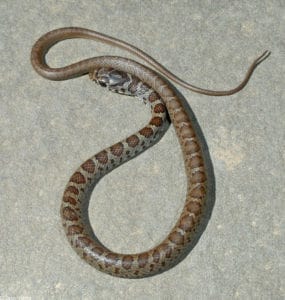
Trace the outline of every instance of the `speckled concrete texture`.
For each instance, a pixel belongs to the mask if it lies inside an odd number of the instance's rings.
[[[284,163],[285,157],[284,148],[284,100],[284,22],[285,8],[284,1],[188,1],[184,0],[168,1],[40,1],[0,0],[0,66],[0,158],[1,164],[0,179],[0,299],[21,298],[32,299],[284,299]],[[242,78],[253,59],[267,49],[272,51],[271,56],[257,68],[247,87],[237,95],[216,98],[195,94],[175,84],[191,107],[202,130],[213,164],[215,187],[215,203],[208,224],[199,241],[187,257],[174,268],[160,275],[139,280],[113,278],[94,269],[80,259],[68,244],[61,226],[59,210],[63,190],[71,174],[82,162],[95,153],[141,128],[149,119],[148,109],[133,99],[110,93],[94,84],[86,77],[60,82],[54,82],[41,78],[32,69],[29,58],[32,45],[43,34],[50,30],[66,26],[77,26],[89,28],[117,37],[133,44],[147,52],[176,74],[195,85],[213,89],[227,89],[236,85]],[[142,155],[117,169],[102,180],[93,192],[90,207],[90,218],[98,238],[112,250],[125,252],[145,250],[159,242],[168,232],[178,217],[183,205],[186,187],[182,156],[174,130],[171,126],[160,142]],[[48,53],[48,62],[54,66],[62,66],[83,58],[106,54],[132,57],[123,51],[87,40],[70,40],[59,44]]]

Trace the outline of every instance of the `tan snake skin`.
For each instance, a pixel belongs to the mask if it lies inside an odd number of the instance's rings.
[[[207,191],[206,181],[207,177],[205,169],[203,156],[200,145],[190,120],[178,96],[171,86],[157,73],[147,67],[132,60],[120,57],[108,56],[90,58],[62,68],[50,68],[45,61],[45,55],[52,46],[59,41],[70,38],[88,38],[120,47],[140,57],[164,75],[183,86],[191,90],[202,94],[219,96],[233,94],[245,86],[256,66],[271,54],[267,51],[253,62],[241,84],[232,90],[226,91],[212,91],[199,88],[185,82],[175,76],[142,51],[129,44],[94,31],[81,28],[70,27],[58,29],[50,32],[41,37],[32,48],[31,61],[34,68],[41,76],[53,80],[64,80],[83,75],[88,74],[93,81],[107,87],[109,90],[136,97],[150,104],[152,117],[149,123],[136,133],[91,157],[79,167],[71,177],[65,189],[61,209],[62,222],[68,239],[74,250],[86,261],[97,269],[114,276],[129,278],[139,278],[153,275],[169,268],[184,255],[187,248],[191,242],[204,210]],[[94,234],[88,219],[87,213],[90,196],[95,185],[103,176],[126,161],[136,156],[156,142],[168,127],[168,114],[176,131],[183,153],[188,186],[185,204],[179,219],[165,239],[158,245],[142,253],[130,254],[121,254],[113,252],[100,243]]]

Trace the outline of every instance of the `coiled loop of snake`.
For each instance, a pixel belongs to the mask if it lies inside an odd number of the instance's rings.
[[[45,56],[48,50],[56,43],[62,40],[72,38],[83,38],[92,39],[122,48],[140,57],[161,73],[181,85],[195,92],[216,96],[229,95],[235,93],[244,87],[256,66],[271,53],[267,51],[252,63],[245,78],[240,85],[230,91],[212,91],[196,87],[179,79],[142,51],[131,45],[122,41],[97,32],[81,28],[71,27],[54,30],[42,36],[34,45],[31,55],[31,61],[34,68],[41,76],[51,80],[64,80],[83,75],[88,73],[91,79],[112,91],[137,97],[150,104],[152,117],[149,123],[136,133],[91,157],[79,167],[71,177],[65,189],[61,209],[62,222],[69,242],[75,251],[90,264],[99,270],[114,276],[129,278],[139,278],[152,275],[165,270],[172,266],[185,252],[201,219],[204,209],[207,190],[206,183],[207,178],[202,151],[194,129],[188,116],[178,96],[171,86],[160,75],[149,68],[132,60],[120,57],[109,56],[95,57],[78,62],[62,68],[50,68],[45,61]],[[177,134],[183,154],[188,185],[185,203],[180,217],[166,238],[158,245],[142,253],[130,254],[122,254],[113,252],[100,243],[94,235],[88,220],[84,216],[88,208],[90,193],[98,181],[106,174],[122,163],[136,156],[157,141],[168,127],[168,114]]]

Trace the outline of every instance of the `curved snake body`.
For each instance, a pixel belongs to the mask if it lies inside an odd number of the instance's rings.
[[[138,55],[168,77],[196,92],[211,95],[226,95],[237,91],[245,85],[256,65],[270,54],[265,53],[254,62],[243,82],[235,89],[228,91],[211,91],[195,87],[180,80],[142,51],[124,42],[87,29],[77,28],[62,28],[48,33],[39,39],[33,47],[31,55],[31,61],[34,68],[41,76],[54,80],[63,80],[89,73],[90,79],[112,91],[137,97],[150,104],[152,117],[146,126],[132,135],[108,148],[101,151],[84,162],[71,177],[65,189],[61,209],[62,222],[68,239],[74,250],[91,265],[99,270],[114,276],[129,278],[139,278],[152,275],[165,270],[172,266],[185,252],[201,219],[205,205],[205,200],[207,191],[206,182],[207,178],[202,151],[194,129],[188,116],[178,96],[172,87],[157,73],[143,65],[132,60],[120,57],[108,56],[90,58],[62,68],[50,68],[45,61],[45,55],[51,46],[57,42],[69,38],[88,38],[111,44],[125,49]],[[122,254],[113,252],[100,243],[94,235],[89,220],[85,218],[91,193],[96,183],[106,174],[121,164],[137,155],[156,142],[167,128],[168,124],[168,115],[177,133],[183,154],[187,179],[187,193],[184,207],[178,220],[166,238],[158,245],[142,253],[130,254]]]

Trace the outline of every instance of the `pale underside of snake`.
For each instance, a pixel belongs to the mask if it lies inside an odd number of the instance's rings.
[[[39,75],[51,80],[64,80],[88,74],[90,79],[114,92],[137,97],[150,105],[152,117],[148,124],[137,132],[110,147],[103,150],[91,157],[80,166],[71,177],[65,189],[61,207],[62,224],[68,239],[73,249],[86,261],[97,269],[114,276],[129,278],[140,278],[153,275],[165,271],[175,264],[185,253],[193,237],[204,211],[207,192],[207,177],[202,150],[191,121],[176,92],[162,76],[148,67],[129,59],[115,56],[105,56],[86,59],[62,68],[50,68],[45,61],[45,55],[52,46],[62,40],[73,38],[82,38],[91,39],[125,49],[141,58],[162,74],[177,83],[195,92],[207,95],[220,96],[234,94],[245,86],[256,66],[269,56],[270,52],[266,51],[252,63],[243,81],[236,88],[226,91],[213,91],[199,88],[183,81],[171,73],[144,52],[127,43],[91,30],[74,27],[56,29],[44,35],[33,46],[31,54],[31,63]],[[178,220],[166,238],[158,245],[142,253],[130,254],[122,254],[113,252],[107,248],[98,240],[94,234],[88,218],[88,206],[91,193],[95,186],[102,177],[123,163],[133,158],[158,141],[168,127],[169,118],[177,134],[183,154],[187,181],[187,193],[184,207]]]

